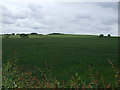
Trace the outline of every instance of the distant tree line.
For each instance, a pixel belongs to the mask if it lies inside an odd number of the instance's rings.
[[[35,33],[32,33],[28,34],[25,35],[44,35],[42,34]],[[15,35],[20,35],[20,33],[19,33]],[[23,34],[23,33],[22,32],[22,34]],[[24,32],[24,34],[25,34],[25,33]]]
[[[7,38],[8,38],[12,35],[20,35],[21,38],[29,38],[29,35],[42,35],[44,34],[32,33],[28,34],[22,33],[16,33],[18,34],[13,33],[11,34],[1,34],[6,36],[4,37]]]
[[[21,33],[14,34],[16,33],[8,34],[2,34],[5,35],[5,38],[9,38],[11,34],[12,35],[20,35],[21,38],[29,38],[29,35],[42,35],[44,34],[40,34],[33,32],[35,33],[24,34],[26,33],[19,34]],[[47,35],[72,35],[74,34],[70,34],[58,33],[51,33]],[[105,37],[106,37],[106,36],[104,36],[104,34],[100,34],[99,37]],[[112,37],[111,36],[109,33],[107,36],[108,37]]]
[[[49,33],[51,34],[47,34],[50,35],[66,35],[62,33]]]

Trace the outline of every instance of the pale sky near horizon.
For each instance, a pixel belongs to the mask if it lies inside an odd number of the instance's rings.
[[[3,33],[28,33],[35,32],[45,34],[56,32],[70,34],[81,34],[98,35],[102,33],[108,35],[106,34],[118,35],[118,3],[116,2],[72,2],[47,2],[29,3],[31,2],[21,3],[16,2],[12,3],[5,3],[1,5],[0,4],[0,8],[2,12],[2,25]]]

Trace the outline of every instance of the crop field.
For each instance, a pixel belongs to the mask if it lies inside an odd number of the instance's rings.
[[[56,77],[57,80],[63,80],[67,81],[68,80],[76,73],[78,73],[81,77],[87,81],[90,80],[86,77],[89,77],[89,72],[90,66],[95,74],[97,71],[106,81],[104,82],[113,82],[114,84],[114,80],[110,78],[113,77],[114,77],[114,72],[111,66],[108,62],[108,59],[112,61],[113,64],[117,65],[118,61],[118,38],[114,37],[105,37],[101,38],[97,36],[93,36],[75,35],[30,35],[29,38],[21,38],[17,35],[14,35],[9,38],[3,38],[2,41],[3,54],[2,59],[3,57],[2,63],[5,64],[10,58],[14,57],[14,55],[19,59],[18,64],[22,67],[26,68],[30,68],[33,72],[34,71],[33,67],[38,67],[42,69],[43,70],[48,70],[50,67],[52,74],[53,77]],[[38,72],[37,72],[38,74],[40,73]]]

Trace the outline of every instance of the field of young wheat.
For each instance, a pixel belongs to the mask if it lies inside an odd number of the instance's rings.
[[[11,58],[16,58],[19,60],[15,63],[20,67],[18,68],[23,68],[25,71],[29,69],[33,74],[37,75],[40,81],[43,77],[41,73],[48,78],[55,79],[59,81],[60,82],[64,83],[68,82],[71,78],[73,76],[76,74],[76,76],[79,75],[86,83],[91,81],[91,78],[88,78],[91,70],[92,74],[93,74],[98,77],[95,78],[103,78],[106,85],[109,85],[109,83],[114,84],[115,80],[114,76],[116,72],[113,69],[113,68],[108,61],[110,60],[113,64],[117,66],[118,60],[118,38],[112,37],[103,37],[101,38],[97,36],[91,36],[67,35],[69,36],[61,35],[34,35],[29,37],[31,38],[19,38],[19,36],[14,37],[16,38],[11,38],[15,36],[13,36],[10,38],[3,38],[2,41],[2,52],[3,56],[2,57],[2,61],[3,65],[7,65],[7,64]],[[36,71],[38,67],[39,70],[40,68],[40,71]]]

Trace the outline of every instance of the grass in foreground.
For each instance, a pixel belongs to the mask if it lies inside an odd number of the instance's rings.
[[[92,71],[92,68],[89,68],[89,77],[88,77],[90,80],[86,82],[86,80],[82,79],[78,73],[75,73],[75,75],[70,77],[72,78],[70,79],[66,82],[65,83],[63,79],[62,82],[58,80],[54,77],[52,77],[52,72],[51,75],[49,71],[44,71],[40,68],[36,67],[31,67],[34,68],[34,71],[32,71],[28,68],[24,68],[16,64],[18,63],[15,63],[19,61],[19,59],[15,57],[11,58],[13,59],[9,59],[7,63],[3,65],[3,75],[2,80],[3,78],[3,85],[2,83],[3,88],[118,88],[120,84],[120,68],[119,68],[115,66],[114,65],[110,60],[108,60],[112,67],[115,72],[115,73],[114,77],[111,78],[115,78],[115,82],[114,83],[108,82],[110,83],[105,83],[105,77],[103,80],[103,77],[98,74],[98,71],[96,74],[92,73],[97,71]],[[37,76],[38,71],[42,75]],[[39,77],[42,77],[40,80]]]

